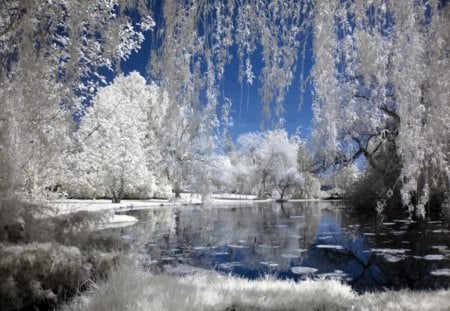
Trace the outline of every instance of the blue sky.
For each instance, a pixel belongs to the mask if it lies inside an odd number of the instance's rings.
[[[225,78],[221,86],[221,99],[228,98],[232,103],[232,112],[231,110],[232,123],[228,130],[234,141],[235,141],[240,134],[247,132],[254,132],[260,130],[260,123],[263,118],[261,99],[259,95],[260,84],[256,78],[253,85],[249,87],[244,83],[242,86],[238,81],[238,60],[237,55],[233,55],[232,61],[225,69]],[[300,88],[299,73],[297,72],[296,77],[291,86],[285,99],[284,106],[285,111],[282,116],[285,120],[284,127],[289,134],[294,134],[299,127],[302,138],[309,140],[311,135],[311,124],[312,114],[311,105],[312,101],[311,88],[307,88],[304,94],[300,94]],[[152,32],[148,32],[141,48],[139,52],[132,54],[130,58],[121,64],[122,70],[126,74],[132,71],[137,71],[145,77],[152,43]],[[261,56],[256,53],[253,57],[253,63],[255,75],[258,79],[261,67]],[[306,70],[310,69],[313,63],[311,48],[311,40],[309,40],[305,65]],[[303,103],[299,111],[299,106],[302,95]],[[265,123],[270,125],[270,121]]]

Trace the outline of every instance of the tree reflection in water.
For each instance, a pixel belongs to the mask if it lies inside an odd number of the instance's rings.
[[[432,275],[431,270],[450,268],[449,234],[437,234],[448,229],[448,222],[444,220],[427,224],[408,223],[404,221],[364,222],[350,216],[347,209],[341,204],[329,202],[294,202],[281,205],[273,203],[246,205],[233,204],[226,208],[185,206],[147,211],[133,211],[133,215],[142,219],[136,227],[126,229],[119,234],[133,235],[138,251],[148,254],[162,266],[184,264],[230,273],[249,278],[257,278],[270,273],[278,278],[299,280],[308,277],[336,277],[348,282],[356,289],[361,291],[384,287],[397,288],[408,287],[414,289],[448,287],[450,277],[443,275]],[[309,271],[309,274],[296,274],[292,272]],[[308,267],[318,269],[300,269],[291,267]],[[425,256],[428,254],[443,254],[440,256]]]

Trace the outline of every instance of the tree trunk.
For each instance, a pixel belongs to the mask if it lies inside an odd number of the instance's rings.
[[[181,198],[181,187],[179,182],[176,182],[174,186],[173,192],[175,193],[175,197],[176,199]]]
[[[113,188],[111,189],[112,195],[112,203],[120,203],[123,196],[124,180],[122,177],[120,180],[120,184],[117,190]]]
[[[120,203],[121,199],[120,200],[120,196],[117,195],[115,191],[113,191],[112,194],[113,194],[112,203]]]

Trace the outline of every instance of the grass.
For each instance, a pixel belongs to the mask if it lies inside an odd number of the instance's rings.
[[[381,293],[370,293],[359,295],[348,286],[342,284],[336,280],[310,280],[297,283],[290,281],[282,281],[269,278],[260,280],[249,280],[213,273],[200,273],[183,276],[177,276],[162,274],[153,274],[137,271],[131,268],[123,268],[114,272],[107,282],[99,282],[89,293],[75,299],[71,304],[64,307],[63,311],[100,310],[226,310],[358,310],[428,310],[439,311],[450,310],[450,290],[434,291],[430,292],[420,291],[389,291]]]
[[[0,310],[50,310],[86,288],[88,280],[105,278],[113,268],[119,265],[131,247],[118,238],[89,231],[95,224],[104,222],[110,215],[104,212],[94,213],[82,211],[70,214],[51,217],[46,217],[49,208],[42,205],[23,202],[16,198],[10,199],[0,199]]]

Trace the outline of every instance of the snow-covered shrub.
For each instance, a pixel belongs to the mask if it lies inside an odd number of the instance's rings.
[[[22,202],[16,199],[0,200],[0,305],[2,310],[11,310],[37,307],[47,309],[75,294],[83,282],[94,277],[106,277],[111,268],[115,268],[124,259],[123,252],[129,250],[129,245],[114,236],[101,235],[91,230],[95,224],[101,223],[110,217],[109,213],[101,212],[80,212],[57,216],[49,217],[54,211],[41,205]],[[15,242],[15,246],[10,245]]]
[[[55,243],[31,243],[33,244],[11,246],[0,243],[0,304],[3,310],[14,310],[38,307],[42,309],[49,309],[55,306],[71,296],[75,295],[79,289],[78,286],[86,282],[90,276],[90,270],[85,264],[83,260],[83,256],[78,248],[59,245]]]
[[[211,165],[211,181],[214,191],[225,193],[226,192],[231,192],[233,185],[233,166],[231,162],[229,157],[225,156],[213,156],[210,161]]]
[[[295,191],[292,196],[293,199],[316,199],[320,198],[321,192],[321,188],[320,190],[321,185],[320,181],[314,174],[306,172],[303,172],[302,175],[304,179],[304,180],[303,184],[299,187],[296,188]]]
[[[0,242],[11,242],[15,243],[20,242],[28,242],[39,235],[39,227],[38,223],[41,222],[34,216],[44,213],[51,212],[51,209],[42,205],[24,202],[15,197],[4,199],[0,199]]]

